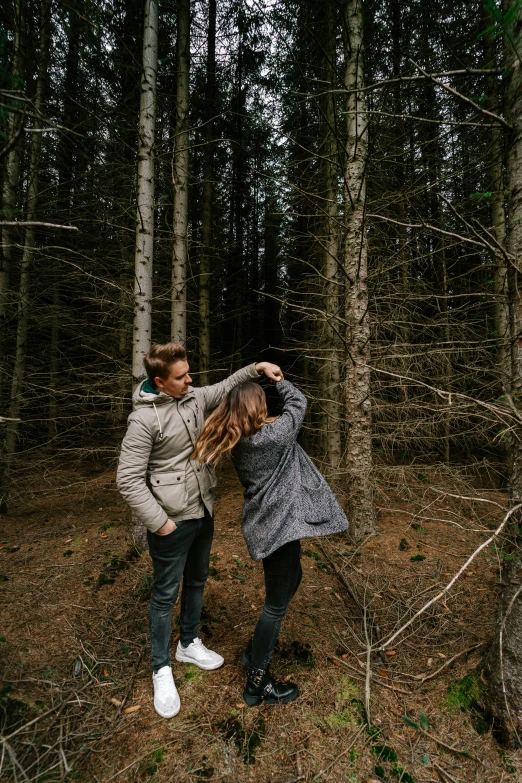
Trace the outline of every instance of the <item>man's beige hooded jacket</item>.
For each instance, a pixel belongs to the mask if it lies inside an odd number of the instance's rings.
[[[159,530],[169,518],[175,521],[184,518],[184,512],[200,500],[211,514],[216,480],[213,468],[196,462],[190,459],[197,438],[201,431],[206,417],[235,385],[260,377],[253,364],[238,371],[219,383],[199,388],[190,387],[186,395],[178,400],[162,392],[156,394],[143,390],[144,381],[138,385],[133,396],[134,412],[128,417],[128,429],[122,444],[116,480],[119,491],[139,520],[152,532]]]

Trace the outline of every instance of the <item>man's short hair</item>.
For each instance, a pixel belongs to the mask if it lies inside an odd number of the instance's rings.
[[[172,342],[164,344],[153,344],[150,350],[144,357],[143,362],[148,377],[153,383],[156,376],[164,380],[168,379],[171,365],[177,361],[186,361],[187,357],[186,350],[182,345]]]

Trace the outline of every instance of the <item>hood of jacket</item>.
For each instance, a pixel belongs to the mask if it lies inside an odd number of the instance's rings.
[[[163,392],[151,392],[146,389],[151,386],[146,379],[137,385],[133,393],[132,401],[134,411],[143,406],[149,407],[163,405],[175,401],[180,403],[195,396],[194,388],[190,386],[186,395],[179,399],[174,398]]]

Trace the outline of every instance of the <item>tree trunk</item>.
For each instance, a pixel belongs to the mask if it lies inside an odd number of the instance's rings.
[[[59,374],[59,352],[60,330],[60,293],[58,284],[55,284],[53,292],[53,299],[51,309],[51,337],[49,349],[49,416],[48,435],[50,447],[55,446],[53,442],[58,433],[57,423],[58,417],[58,406],[57,393]]]
[[[324,238],[322,247],[323,265],[326,321],[324,331],[324,353],[321,396],[322,400],[321,406],[323,414],[322,428],[324,435],[326,472],[329,479],[333,479],[340,466],[342,446],[341,433],[340,386],[341,379],[339,341],[338,337],[339,327],[335,319],[339,313],[339,238],[337,170],[338,154],[335,122],[336,56],[335,3],[329,0],[324,5],[324,55],[323,80],[328,86],[324,90],[322,111],[323,147],[322,163],[324,200],[323,205]]]
[[[519,510],[512,518],[511,533],[511,553],[502,574],[503,588],[500,603],[497,633],[485,662],[485,672],[488,685],[489,704],[495,720],[494,727],[497,737],[506,745],[519,747],[522,743],[522,569],[521,565],[522,547],[522,515]],[[522,10],[514,0],[505,0],[504,12],[511,10],[513,17],[508,26],[505,42],[505,69],[508,74],[505,87],[505,117],[511,128],[506,160],[506,182],[508,194],[508,228],[507,249],[511,256],[518,259],[518,269],[513,271],[514,289],[511,293],[512,299],[514,332],[513,337],[513,373],[512,380],[513,396],[520,408],[522,388],[522,274],[518,271],[522,257],[522,72],[518,58],[522,42]],[[513,450],[512,504],[522,503],[522,441],[516,437]]]
[[[158,0],[145,0],[144,32],[139,127],[136,234],[134,299],[135,303],[134,322],[132,374],[136,382],[143,374],[143,358],[150,348],[151,340],[151,312],[154,230],[154,154],[156,103],[156,84],[158,49]]]
[[[347,127],[345,173],[345,236],[344,267],[346,282],[347,358],[345,392],[349,443],[346,456],[346,466],[348,477],[348,515],[353,537],[357,540],[376,531],[372,481],[371,419],[369,352],[370,328],[368,307],[367,268],[367,240],[365,222],[367,145],[367,122],[365,93],[357,90],[364,88],[363,63],[363,15],[362,0],[346,0],[344,10],[345,52],[345,87],[347,91]]]
[[[18,139],[7,155],[2,192],[2,213],[5,220],[13,220],[19,191],[19,182],[22,147],[22,135],[21,130],[26,119],[23,114],[14,111],[9,115],[7,138],[8,142]],[[6,339],[7,313],[9,301],[9,282],[15,231],[14,227],[3,225],[1,229],[0,282],[0,367],[4,362]],[[24,66],[22,40],[24,32],[26,4],[25,0],[15,0],[14,7],[14,50],[11,71],[17,89],[23,80]],[[4,394],[0,392],[0,398],[4,400]]]
[[[4,451],[4,462],[0,484],[0,507],[5,510],[9,492],[10,470],[13,457],[16,451],[25,372],[27,348],[29,309],[29,295],[30,275],[34,253],[36,233],[36,227],[30,225],[26,227],[19,288],[17,328],[15,358],[11,387],[10,401]],[[35,108],[34,133],[32,134],[27,198],[26,221],[31,222],[36,220],[39,190],[39,170],[42,140],[42,133],[38,132],[43,126],[42,119],[44,108],[44,100],[47,74],[50,31],[50,20],[51,0],[44,0],[41,11],[40,48],[40,56],[35,99],[34,104]]]
[[[495,266],[495,325],[498,342],[498,370],[501,386],[508,392],[511,388],[511,359],[509,327],[508,269],[504,258],[499,251],[492,259]],[[503,131],[500,125],[495,125],[489,129],[490,141],[489,145],[487,190],[491,193],[490,204],[491,231],[500,247],[504,247],[506,238],[505,215],[505,201],[503,177]],[[500,92],[501,86],[499,77],[491,75],[486,78],[487,109],[498,114],[501,103]],[[491,32],[485,36],[485,68],[497,68],[499,64],[495,46],[495,40]]]
[[[202,224],[201,228],[202,246],[200,258],[199,283],[199,368],[201,385],[208,385],[210,381],[210,287],[211,262],[213,243],[213,148],[212,144],[213,132],[213,119],[215,111],[215,90],[216,86],[215,73],[216,4],[216,0],[209,0],[209,10],[207,56],[206,111],[204,162],[203,174],[202,211]]]
[[[188,185],[189,163],[189,82],[190,60],[190,0],[178,0],[177,53],[176,63],[177,77],[175,135],[173,163],[174,208],[173,213],[172,293],[171,328],[171,339],[175,342],[185,345],[186,341],[186,277],[188,262]]]

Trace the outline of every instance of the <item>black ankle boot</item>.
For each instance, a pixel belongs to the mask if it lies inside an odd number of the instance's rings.
[[[245,703],[249,706],[255,706],[262,703],[269,704],[286,704],[296,699],[299,693],[297,685],[292,682],[275,681],[268,670],[247,668],[247,680],[243,695]]]

